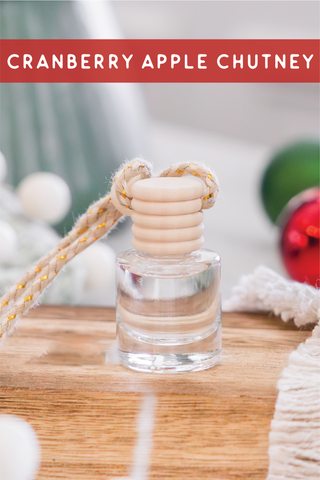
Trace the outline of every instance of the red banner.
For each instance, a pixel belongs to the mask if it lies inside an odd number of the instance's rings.
[[[44,82],[51,83],[58,82],[87,83],[91,82],[192,83],[224,83],[241,82],[250,83],[273,82],[308,83],[319,82],[319,40],[314,40],[0,40],[0,82]]]

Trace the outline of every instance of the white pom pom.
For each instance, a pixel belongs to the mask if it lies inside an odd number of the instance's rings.
[[[18,238],[15,230],[9,223],[5,221],[0,219],[0,246],[1,244],[0,253],[0,265],[10,264],[13,258],[17,251],[18,243]]]
[[[25,214],[30,217],[40,219],[50,224],[54,224],[63,219],[68,212],[71,206],[71,195],[70,190],[66,182],[60,177],[52,173],[44,172],[39,172],[29,175],[23,179],[19,186],[17,191]]]
[[[110,246],[99,242],[93,244],[79,255],[80,259],[85,263],[87,270],[86,289],[90,290],[97,289],[106,289],[115,283],[115,254],[113,250]]]
[[[35,432],[29,424],[20,418],[8,415],[0,415],[0,479],[7,480],[31,480],[35,478],[40,462],[40,449]]]
[[[0,183],[2,183],[3,182],[5,178],[7,173],[7,169],[6,160],[2,152],[0,150]]]

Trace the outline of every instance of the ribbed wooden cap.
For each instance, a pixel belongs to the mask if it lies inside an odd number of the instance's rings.
[[[173,177],[157,177],[138,181],[131,188],[133,214],[132,218],[134,223],[132,230],[134,237],[132,243],[134,248],[144,253],[157,256],[186,254],[199,249],[203,244],[203,215],[201,211],[201,198],[204,192],[204,187],[201,181],[184,177],[177,178]]]

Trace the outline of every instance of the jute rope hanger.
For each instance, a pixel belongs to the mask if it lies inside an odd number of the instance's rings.
[[[90,206],[87,212],[80,217],[68,235],[61,239],[58,245],[36,263],[0,300],[0,337],[4,338],[8,334],[12,332],[17,322],[30,308],[36,304],[40,296],[58,273],[69,261],[93,243],[107,234],[123,215],[115,206],[111,199],[110,192],[107,195]],[[131,203],[132,199],[129,194],[130,187],[135,181],[150,178],[152,174],[152,166],[145,160],[136,159],[124,165],[117,173],[113,179],[113,189],[116,201],[122,209],[132,210]],[[217,179],[209,169],[198,164],[188,163],[174,165],[162,172],[159,177],[178,177],[189,175],[197,177],[204,182],[206,188],[202,201],[202,209],[211,208],[215,203],[219,190]]]

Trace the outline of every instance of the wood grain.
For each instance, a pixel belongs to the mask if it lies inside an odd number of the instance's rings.
[[[153,393],[157,400],[153,447],[149,479],[206,479],[210,480],[265,479],[267,472],[268,435],[277,395],[276,384],[282,370],[287,363],[288,354],[311,334],[306,331],[298,331],[292,323],[286,324],[273,316],[241,314],[223,314],[223,358],[219,365],[207,371],[181,375],[140,374],[106,362],[105,355],[113,344],[115,333],[114,310],[101,308],[39,307],[21,321],[19,331],[7,339],[0,353],[0,412],[19,416],[27,420],[35,429],[41,443],[42,461],[37,480],[54,479],[95,480],[127,475],[133,460],[134,447],[137,437],[136,420],[144,394]]]

